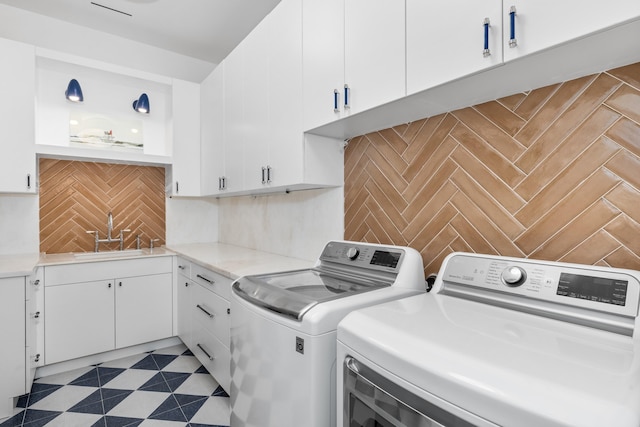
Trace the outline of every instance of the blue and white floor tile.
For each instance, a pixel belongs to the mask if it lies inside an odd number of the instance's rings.
[[[1,423],[0,427],[121,427],[130,426],[153,427],[212,427],[229,426],[230,412],[229,397],[185,346],[180,345],[38,379],[34,382],[31,392],[19,399],[15,415]]]

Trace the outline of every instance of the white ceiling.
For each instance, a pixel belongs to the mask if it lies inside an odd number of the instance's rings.
[[[0,0],[4,4],[90,28],[217,64],[271,11],[280,0]]]

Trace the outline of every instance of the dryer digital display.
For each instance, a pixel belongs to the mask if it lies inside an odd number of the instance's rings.
[[[584,299],[597,302],[624,306],[626,301],[628,281],[566,273],[562,273],[558,284],[557,295],[580,299]]]

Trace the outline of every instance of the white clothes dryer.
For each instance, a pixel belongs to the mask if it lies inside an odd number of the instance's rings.
[[[640,321],[638,315],[640,296],[640,273],[636,271],[525,259],[462,253],[455,253],[445,258],[431,293],[407,298],[352,312],[338,326],[338,405],[343,411],[338,417],[338,427],[508,426],[513,427],[640,427]]]

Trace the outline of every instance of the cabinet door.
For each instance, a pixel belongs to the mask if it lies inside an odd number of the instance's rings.
[[[640,2],[636,0],[591,1],[567,0],[558,2],[550,0],[532,1],[518,0],[504,1],[504,58],[505,62],[601,30],[629,20],[636,19],[640,14]],[[517,44],[511,43],[510,9],[515,6],[514,34]],[[597,56],[599,52],[592,52]]]
[[[177,299],[178,298],[177,306],[178,314],[177,319],[178,323],[177,328],[179,337],[187,347],[192,348],[193,346],[193,337],[192,314],[193,311],[192,304],[194,290],[197,285],[180,275],[179,274],[178,279]]]
[[[502,63],[502,0],[483,0],[470,2],[466,0],[452,0],[445,2],[430,0],[406,0],[407,64],[407,93],[412,94]],[[488,50],[485,54],[485,20],[488,21],[487,35]]]
[[[405,60],[405,0],[379,0],[375,2],[368,0],[345,0],[345,82],[350,88],[349,103],[350,109],[346,110],[346,114],[354,114],[403,97],[406,93]]]
[[[267,166],[268,160],[269,104],[269,48],[271,44],[268,31],[268,19],[263,21],[243,40],[242,49],[243,60],[242,73],[244,86],[242,103],[243,107],[244,143],[245,147],[244,156],[244,189],[256,189],[263,186],[263,179],[262,168]]]
[[[53,286],[46,286],[45,291],[46,314],[45,321],[45,363],[49,364],[107,351],[114,349],[114,281],[95,281]]]
[[[244,188],[243,179],[244,175],[243,160],[244,151],[243,130],[243,105],[242,101],[243,93],[242,58],[242,43],[228,55],[223,62],[224,100],[224,109],[225,125],[223,130],[225,149],[224,153],[225,173],[227,180],[227,192],[240,191]]]
[[[35,131],[35,48],[32,46],[0,38],[0,54],[2,61],[0,68],[0,117],[2,117],[2,130],[0,134],[0,145],[4,153],[0,158],[0,193],[6,192],[13,193],[36,193]]]
[[[172,167],[173,179],[172,193],[176,196],[200,196],[200,113],[200,85],[195,83],[173,79],[173,163]]]
[[[304,87],[303,92],[304,112],[303,129],[308,130],[333,121],[339,118],[342,111],[342,95],[344,82],[344,0],[303,0],[303,71]],[[337,111],[334,111],[334,100],[337,101]],[[338,95],[333,96],[336,90]]]
[[[298,0],[282,0],[268,17],[269,35],[269,102],[268,163],[271,186],[280,186],[302,182],[303,172],[302,85],[302,2]]]
[[[117,279],[115,302],[115,323],[116,349],[152,341],[172,336],[173,315],[172,292],[172,273]]]
[[[0,330],[0,359],[2,363],[0,367],[0,419],[11,414],[5,404],[11,398],[25,393],[25,299],[25,281],[24,277],[0,279],[0,321],[2,326]]]
[[[213,71],[201,84],[201,148],[200,167],[201,195],[206,196],[215,195],[222,191],[220,179],[225,176],[224,153],[224,89],[223,74],[224,62],[217,67]]]

